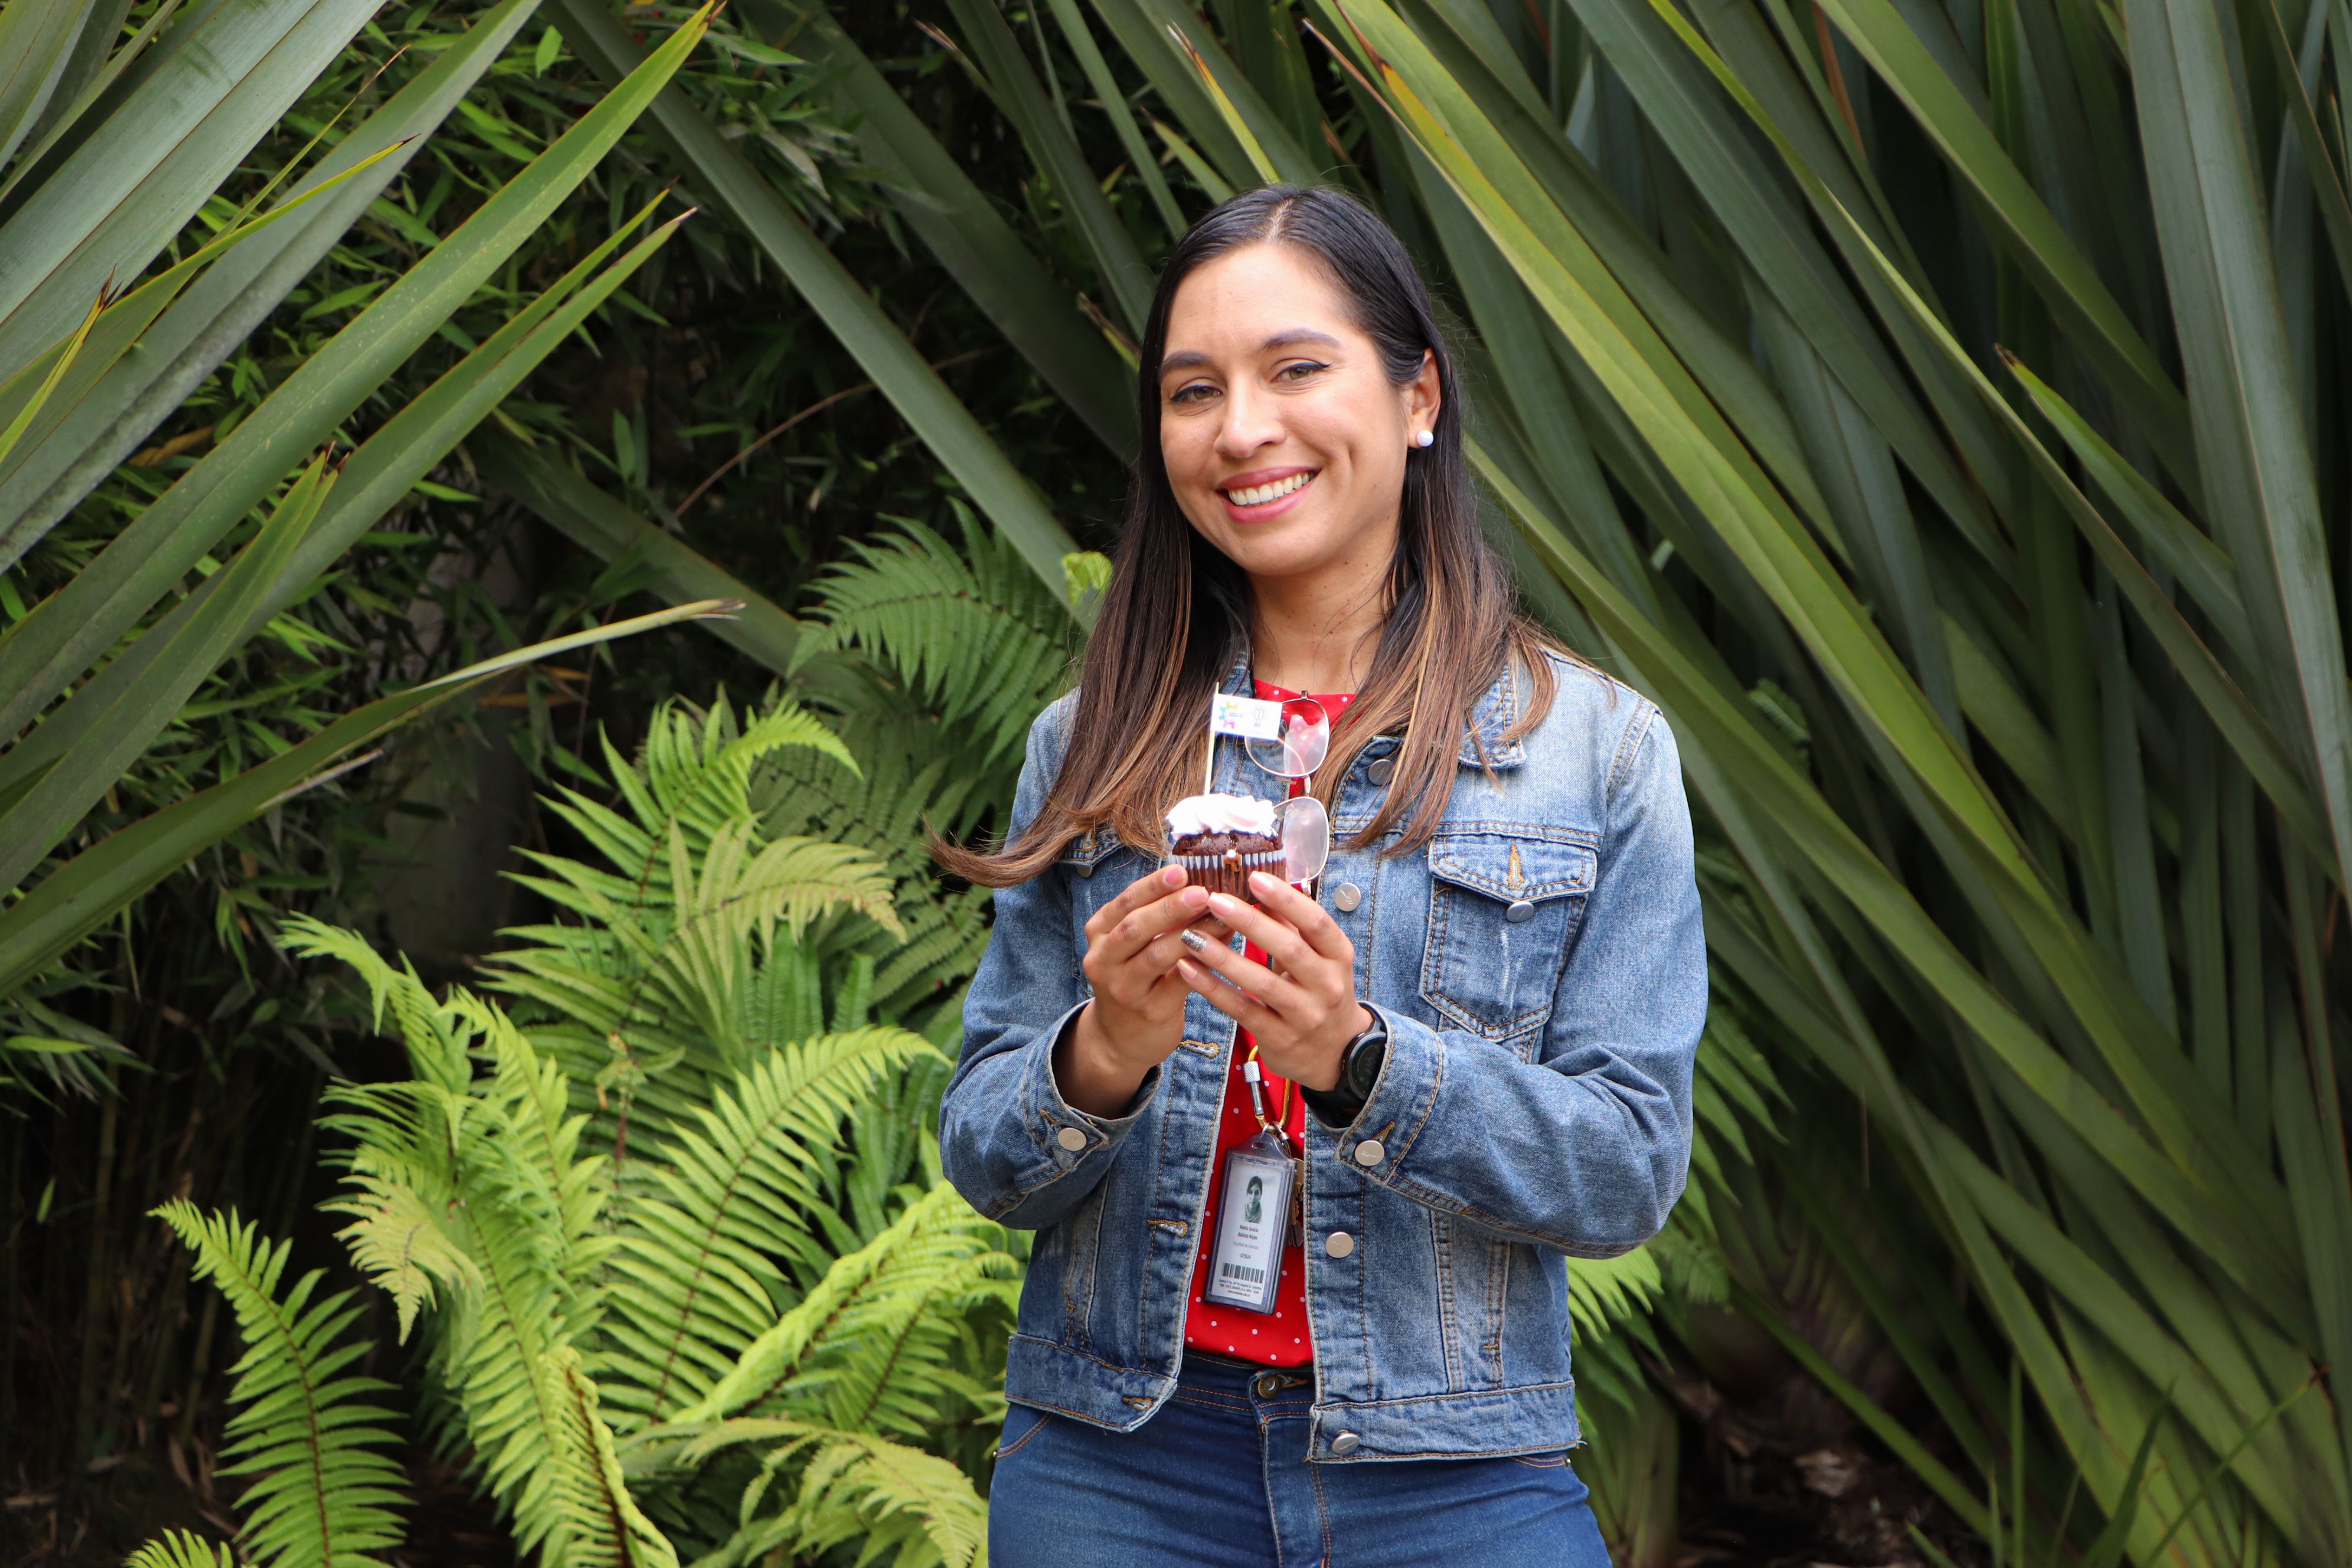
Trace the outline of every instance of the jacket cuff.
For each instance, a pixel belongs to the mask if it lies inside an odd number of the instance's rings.
[[[1388,1030],[1388,1047],[1381,1075],[1365,1104],[1339,1139],[1339,1157],[1366,1176],[1389,1184],[1399,1184],[1407,1160],[1433,1110],[1444,1074],[1444,1047],[1437,1032],[1420,1022],[1366,1001]],[[1379,1142],[1381,1155],[1375,1165],[1364,1166],[1359,1152],[1367,1139]]]
[[[1024,1191],[1067,1174],[1097,1152],[1115,1151],[1130,1131],[1156,1090],[1162,1068],[1156,1065],[1146,1074],[1124,1113],[1117,1117],[1100,1117],[1069,1105],[1061,1094],[1054,1074],[1054,1060],[1060,1040],[1087,1004],[1080,1002],[1043,1030],[1030,1048],[1031,1058],[1023,1089],[1023,1119],[1047,1167],[1022,1183]]]

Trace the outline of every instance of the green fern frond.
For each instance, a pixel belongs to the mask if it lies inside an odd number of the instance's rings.
[[[565,1346],[541,1357],[536,1369],[548,1404],[559,1413],[552,1450],[544,1457],[533,1481],[545,1483],[545,1508],[558,1519],[541,1552],[541,1562],[571,1568],[677,1568],[677,1557],[667,1539],[636,1505],[626,1485],[610,1430],[598,1414],[598,1385],[583,1373],[578,1352]]]
[[[706,1396],[713,1381],[771,1324],[792,1290],[776,1260],[823,1257],[810,1243],[808,1212],[820,1202],[844,1121],[908,1061],[933,1054],[928,1042],[901,1029],[876,1028],[815,1037],[778,1050],[694,1112],[697,1127],[682,1130],[650,1170],[660,1196],[640,1196],[630,1207],[633,1236],[613,1296],[610,1398],[636,1419],[652,1419]]]
[[[1748,1165],[1755,1162],[1748,1139],[1748,1122],[1777,1140],[1773,1102],[1790,1103],[1763,1055],[1748,1037],[1730,1007],[1712,1007],[1697,1058],[1694,1083],[1694,1115],[1696,1125],[1693,1153],[1693,1166],[1700,1173],[1720,1184],[1723,1178],[1722,1162],[1727,1152]]]
[[[946,1458],[878,1436],[790,1419],[740,1419],[725,1422],[696,1438],[683,1452],[694,1463],[732,1447],[772,1443],[738,1511],[751,1521],[706,1561],[745,1564],[779,1550],[795,1561],[815,1561],[835,1547],[864,1537],[858,1563],[890,1562],[898,1568],[967,1568],[985,1558],[987,1509],[962,1471]],[[802,1466],[796,1499],[776,1515],[754,1518],[775,1476],[797,1460]]]
[[[189,1531],[169,1531],[142,1545],[125,1561],[124,1568],[236,1568],[236,1560],[228,1545],[210,1543]]]
[[[688,708],[673,700],[657,709],[641,751],[639,768],[618,770],[620,786],[645,828],[656,831],[674,820],[704,837],[743,815],[751,775],[761,761],[786,751],[814,752],[854,769],[856,765],[846,744],[815,717],[772,693],[767,709],[739,725],[722,692],[699,721]]]
[[[420,1309],[434,1306],[436,1280],[452,1289],[479,1289],[482,1280],[471,1259],[443,1229],[436,1212],[409,1184],[374,1172],[355,1172],[350,1179],[357,1192],[321,1205],[326,1211],[354,1215],[356,1222],[338,1233],[359,1268],[394,1298],[401,1342],[405,1343]]]
[[[476,1083],[477,1112],[466,1122],[455,1235],[479,1273],[480,1289],[464,1291],[444,1338],[443,1374],[464,1412],[468,1436],[490,1492],[513,1511],[518,1542],[530,1551],[566,1526],[568,1489],[587,1484],[565,1474],[561,1459],[568,1415],[562,1386],[541,1374],[541,1360],[591,1338],[602,1313],[604,1264],[619,1240],[601,1232],[605,1191],[601,1156],[576,1157],[583,1119],[571,1111],[559,1068],[533,1051],[497,1009],[459,993],[454,1007],[479,1026],[494,1070]]]
[[[811,752],[855,772],[857,764],[842,740],[816,718],[782,699],[740,725],[722,693],[706,714],[673,700],[656,709],[639,758],[634,764],[604,739],[606,766],[622,795],[625,815],[567,787],[548,802],[615,870],[613,897],[625,908],[641,900],[667,902],[667,847],[674,829],[698,848],[722,828],[751,815],[747,798],[751,777],[763,760],[782,752]]]
[[[947,724],[970,726],[985,738],[992,759],[1017,754],[1034,714],[1068,679],[1075,626],[1069,610],[1033,574],[1010,542],[983,528],[959,504],[965,545],[961,552],[922,524],[899,518],[900,536],[852,545],[860,560],[835,564],[815,586],[821,604],[811,615],[812,626],[823,628],[817,646],[858,649],[886,665]]]
[[[867,733],[860,735],[861,774],[809,752],[773,758],[755,773],[751,801],[769,834],[812,834],[866,847],[879,856],[895,879],[894,905],[904,931],[900,941],[879,957],[874,1003],[887,1016],[900,1016],[952,990],[975,972],[986,942],[986,889],[950,889],[940,882],[924,843],[927,826],[956,837],[971,834],[1008,799],[1013,775],[1007,771],[1001,792],[992,794],[979,771],[950,767],[948,757],[918,758]]]
[[[957,1380],[926,1331],[982,1300],[1012,1300],[1005,1285],[1018,1263],[1001,1249],[1002,1229],[974,1212],[944,1183],[915,1201],[897,1221],[867,1246],[837,1259],[806,1298],[755,1340],[700,1401],[677,1414],[677,1423],[719,1420],[779,1397],[848,1414],[844,1426],[898,1421],[927,1397],[953,1391]]]
[[[339,1342],[358,1313],[348,1291],[314,1300],[323,1271],[313,1270],[278,1295],[290,1245],[268,1243],[233,1213],[206,1215],[176,1199],[153,1210],[194,1254],[194,1277],[215,1283],[236,1314],[246,1352],[236,1366],[221,1475],[256,1477],[240,1499],[247,1549],[257,1563],[301,1568],[365,1568],[379,1562],[371,1553],[398,1545],[403,1536],[395,1510],[406,1504],[403,1472],[384,1450],[399,1448],[393,1413],[366,1401],[390,1385],[343,1372],[370,1348],[364,1342]]]
[[[369,986],[375,1026],[380,1030],[389,1006],[417,1077],[446,1090],[461,1090],[472,1075],[467,1039],[457,1026],[458,1022],[433,995],[404,958],[399,970],[392,967],[359,932],[328,924],[309,915],[299,913],[287,917],[280,926],[280,945],[296,957],[335,959],[352,967]]]
[[[751,1530],[803,1558],[968,1563],[982,1552],[985,1512],[951,1461],[899,1444],[1002,1408],[991,1374],[1018,1266],[1003,1234],[943,1185],[928,1128],[947,1068],[929,1040],[866,1022],[951,1000],[984,942],[984,894],[945,889],[918,845],[926,820],[968,828],[1002,805],[997,777],[963,765],[969,744],[921,757],[886,727],[856,731],[854,749],[798,710],[738,716],[722,699],[707,713],[671,704],[633,763],[607,751],[620,798],[609,805],[570,792],[550,805],[592,847],[584,861],[541,856],[526,883],[551,900],[561,921],[516,931],[494,982],[518,1013],[458,989],[437,1000],[410,970],[351,933],[307,921],[289,926],[289,951],[351,963],[415,1064],[412,1082],[336,1087],[334,1128],[352,1140],[341,1212],[353,1258],[393,1296],[404,1339],[421,1322],[448,1422],[524,1551],[547,1563],[669,1565]],[[656,1458],[632,1500],[615,1454],[614,1429],[670,1456],[685,1434],[671,1415],[706,1409],[798,1424],[726,1462],[690,1475]],[[747,1466],[793,1500],[734,1508]],[[984,716],[964,712],[958,726],[996,744]]]
[[[609,1189],[603,1155],[579,1156],[578,1149],[589,1118],[572,1110],[569,1084],[559,1062],[536,1051],[501,1009],[461,990],[453,990],[448,1008],[468,1023],[487,1047],[494,1070],[482,1097],[503,1123],[495,1144],[526,1190],[530,1209],[553,1220],[552,1237],[559,1252],[554,1267],[569,1281],[583,1281],[594,1272],[617,1242],[599,1233],[599,1221]]]
[[[907,936],[877,968],[874,984],[874,1005],[892,1015],[904,1016],[916,1008],[952,1003],[977,970],[987,942],[990,892],[984,889],[966,889],[919,902],[913,910],[900,904]]]
[[[855,1251],[879,1235],[904,1209],[909,1197],[933,1190],[942,1180],[936,1128],[939,1105],[953,1069],[953,1058],[937,1054],[915,1058],[899,1079],[859,1105],[850,1117],[853,1157],[841,1167],[838,1189],[831,1192],[824,1212],[829,1223],[847,1222],[836,1251]]]
[[[1570,1312],[1574,1334],[1575,1366],[1580,1396],[1588,1402],[1598,1398],[1628,1409],[1635,1407],[1644,1379],[1638,1352],[1663,1355],[1652,1318],[1664,1291],[1659,1247],[1655,1242],[1615,1258],[1604,1259],[1569,1258]]]
[[[755,773],[749,799],[764,832],[772,837],[808,835],[857,846],[877,854],[898,877],[929,876],[932,868],[922,834],[927,822],[952,834],[977,826],[969,805],[994,806],[995,801],[974,802],[975,771],[957,768],[939,748],[883,744],[867,732],[859,736],[860,770],[853,771],[829,758],[803,752],[778,755]]]
[[[750,1056],[746,1015],[758,967],[782,937],[795,941],[810,923],[836,911],[855,911],[893,934],[904,931],[891,903],[891,879],[871,854],[853,847],[794,837],[761,844],[748,816],[720,827],[698,857],[673,824],[659,901],[649,885],[643,903],[632,908],[613,898],[595,869],[557,857],[532,856],[554,876],[517,879],[582,916],[585,927],[535,927],[514,932],[530,944],[498,954],[499,989],[531,999],[574,1021],[593,1039],[619,1039],[652,1054],[679,1052],[709,1074],[736,1071]]]
[[[854,910],[896,934],[899,929],[890,905],[890,879],[871,853],[849,846],[792,837],[760,844],[747,822],[713,837],[698,877],[682,841],[674,838],[672,848],[677,927],[671,941],[707,943],[730,942],[737,932],[761,931],[781,921],[795,940],[817,918],[835,909]]]
[[[1657,1260],[1646,1247],[1639,1247],[1617,1257],[1604,1259],[1571,1258],[1568,1260],[1570,1318],[1578,1332],[1579,1343],[1605,1337],[1621,1325],[1642,1317],[1653,1307],[1663,1287]]]
[[[352,961],[383,994],[415,1061],[441,1055],[467,1074],[454,1088],[425,1082],[338,1089],[332,1127],[353,1139],[349,1194],[335,1205],[362,1221],[344,1234],[359,1264],[392,1289],[406,1318],[427,1300],[420,1272],[447,1299],[436,1345],[436,1368],[463,1413],[465,1428],[488,1490],[514,1514],[517,1540],[531,1551],[572,1524],[564,1498],[595,1484],[565,1472],[566,1432],[578,1433],[564,1379],[542,1374],[541,1363],[593,1335],[600,1313],[603,1264],[619,1240],[601,1231],[606,1188],[602,1157],[577,1153],[585,1119],[571,1109],[569,1086],[558,1063],[536,1051],[500,1009],[460,989],[436,1003],[410,973],[394,971],[350,933],[313,925],[301,932],[299,948]],[[402,1217],[435,1221],[433,1247],[420,1251],[402,1231]]]

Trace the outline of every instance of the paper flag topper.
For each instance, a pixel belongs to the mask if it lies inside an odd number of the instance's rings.
[[[1283,704],[1221,692],[1213,698],[1210,727],[1213,734],[1238,736],[1247,740],[1277,741],[1282,733]]]

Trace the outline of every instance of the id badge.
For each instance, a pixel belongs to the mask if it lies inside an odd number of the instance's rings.
[[[1223,1175],[1219,1226],[1205,1300],[1263,1314],[1275,1310],[1282,1251],[1289,1219],[1294,1164],[1281,1146],[1263,1133],[1227,1155]]]

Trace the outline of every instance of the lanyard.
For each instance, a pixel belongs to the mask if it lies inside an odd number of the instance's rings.
[[[1242,1074],[1248,1088],[1255,1116],[1264,1132],[1276,1141],[1287,1151],[1291,1147],[1286,1129],[1295,1086],[1290,1080],[1285,1080],[1282,1100],[1275,1118],[1269,1121],[1256,1042],[1253,1039],[1249,1055],[1242,1063]]]

